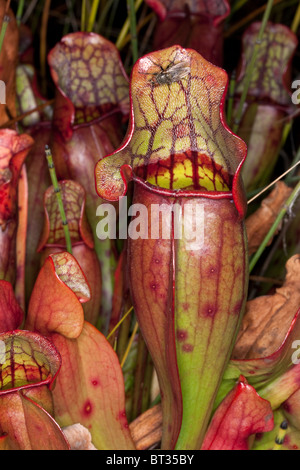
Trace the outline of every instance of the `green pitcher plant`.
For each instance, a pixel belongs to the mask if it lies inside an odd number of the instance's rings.
[[[246,201],[240,171],[246,155],[246,144],[229,130],[225,122],[223,107],[227,84],[227,73],[206,60],[195,51],[174,46],[143,56],[134,66],[131,77],[131,118],[127,136],[119,150],[98,161],[95,168],[96,188],[100,197],[109,201],[117,201],[125,195],[131,181],[133,185],[132,227],[128,226],[128,242],[127,261],[133,304],[140,328],[153,360],[160,386],[163,414],[162,449],[201,449],[218,388],[231,353],[247,296],[248,275],[247,244],[244,223]],[[162,214],[163,226],[155,215],[155,209]],[[140,224],[140,232],[134,230]]]

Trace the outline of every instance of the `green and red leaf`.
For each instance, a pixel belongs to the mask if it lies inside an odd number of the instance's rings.
[[[17,217],[17,191],[18,181],[21,169],[27,155],[33,143],[32,139],[29,135],[25,134],[20,135],[15,131],[8,129],[2,129],[0,132],[0,224],[4,230],[7,222]]]
[[[94,33],[87,33],[79,32],[64,36],[61,40],[49,53],[48,60],[53,80],[59,92],[65,99],[61,101],[65,109],[59,109],[59,100],[55,107],[55,125],[67,139],[71,136],[73,126],[90,123],[95,120],[103,117],[107,114],[118,111],[128,115],[128,83],[126,75],[123,69],[119,54],[114,44],[101,36]]]
[[[100,331],[84,320],[81,303],[89,299],[89,289],[83,273],[75,258],[68,253],[57,253],[49,256],[46,260],[37,279],[30,301],[26,323],[26,328],[42,332],[51,339],[58,349],[62,357],[62,368],[60,377],[53,392],[55,417],[61,426],[65,426],[79,422],[89,429],[92,435],[93,444],[100,449],[133,449],[134,445],[131,439],[125,411],[125,395],[123,374],[116,354],[109,343]]]
[[[47,102],[39,93],[36,86],[36,73],[33,66],[29,64],[19,64],[16,70],[16,83],[17,105],[18,114],[21,115],[30,111],[34,111],[21,120],[21,125],[26,128],[30,128],[37,125],[39,122],[51,121],[52,117],[52,109],[50,105],[46,106],[41,110],[36,110],[37,107]]]
[[[267,100],[271,103],[284,106],[291,106],[291,96],[290,87],[292,58],[296,50],[298,43],[297,37],[290,29],[283,25],[279,24],[268,23],[265,29],[259,49],[254,72],[251,76],[250,85],[248,91],[248,96],[260,100]],[[242,42],[243,44],[242,59],[238,75],[236,93],[241,94],[244,84],[246,67],[252,57],[253,51],[261,23],[255,22],[245,31]]]
[[[249,438],[256,433],[271,431],[274,425],[272,409],[268,401],[263,399],[258,395],[253,387],[248,384],[244,377],[240,377],[238,383],[234,388],[226,397],[215,412],[206,434],[205,439],[203,443],[202,450],[249,450]]]
[[[241,375],[245,376],[249,383],[255,387],[257,391],[265,397],[278,405],[288,398],[289,395],[297,389],[299,381],[297,370],[289,369],[293,366],[291,353],[293,344],[299,337],[300,322],[299,321],[300,309],[296,314],[284,339],[280,347],[273,353],[268,356],[259,357],[250,359],[231,359],[229,363],[223,378],[222,386],[220,387],[216,404],[218,404],[233,386],[236,379]],[[285,382],[289,380],[283,388],[281,381]]]

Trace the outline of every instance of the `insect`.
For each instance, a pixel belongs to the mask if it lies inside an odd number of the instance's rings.
[[[179,62],[175,63],[173,60],[165,69],[159,64],[155,63],[153,64],[160,68],[160,72],[145,72],[153,75],[151,82],[153,86],[170,85],[175,82],[179,81],[186,77],[190,72],[190,67],[188,62],[184,61]]]

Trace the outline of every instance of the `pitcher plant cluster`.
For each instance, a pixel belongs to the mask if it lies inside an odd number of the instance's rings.
[[[270,0],[253,15],[250,2],[158,0],[127,1],[123,25],[118,23],[123,6],[117,1],[62,2],[58,10],[45,0],[43,9],[32,9],[32,2],[0,2],[0,84],[5,83],[5,99],[0,98],[0,450],[75,450],[80,432],[82,449],[113,450],[298,450],[300,443],[300,305],[299,168],[299,136],[295,129],[299,113],[297,55],[300,8],[296,1],[288,7]],[[39,23],[40,54],[38,62],[34,51]],[[47,29],[54,17],[60,27],[54,32]],[[228,43],[238,53],[228,61]],[[112,39],[113,25],[118,25],[119,37]]]

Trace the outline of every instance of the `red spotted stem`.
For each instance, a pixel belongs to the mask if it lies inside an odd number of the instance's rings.
[[[72,255],[72,246],[70,234],[68,224],[66,217],[63,203],[61,195],[61,191],[60,186],[57,179],[55,168],[50,148],[46,145],[45,151],[46,157],[48,164],[49,171],[54,190],[56,194],[57,200],[58,205],[62,221],[66,243],[66,247],[68,252]]]
[[[268,0],[267,6],[262,19],[261,25],[254,47],[252,56],[247,68],[245,76],[245,80],[237,111],[234,121],[233,130],[234,133],[237,133],[240,121],[242,116],[243,110],[251,80],[253,72],[255,67],[258,54],[260,46],[265,29],[268,20],[271,12],[274,0]]]

